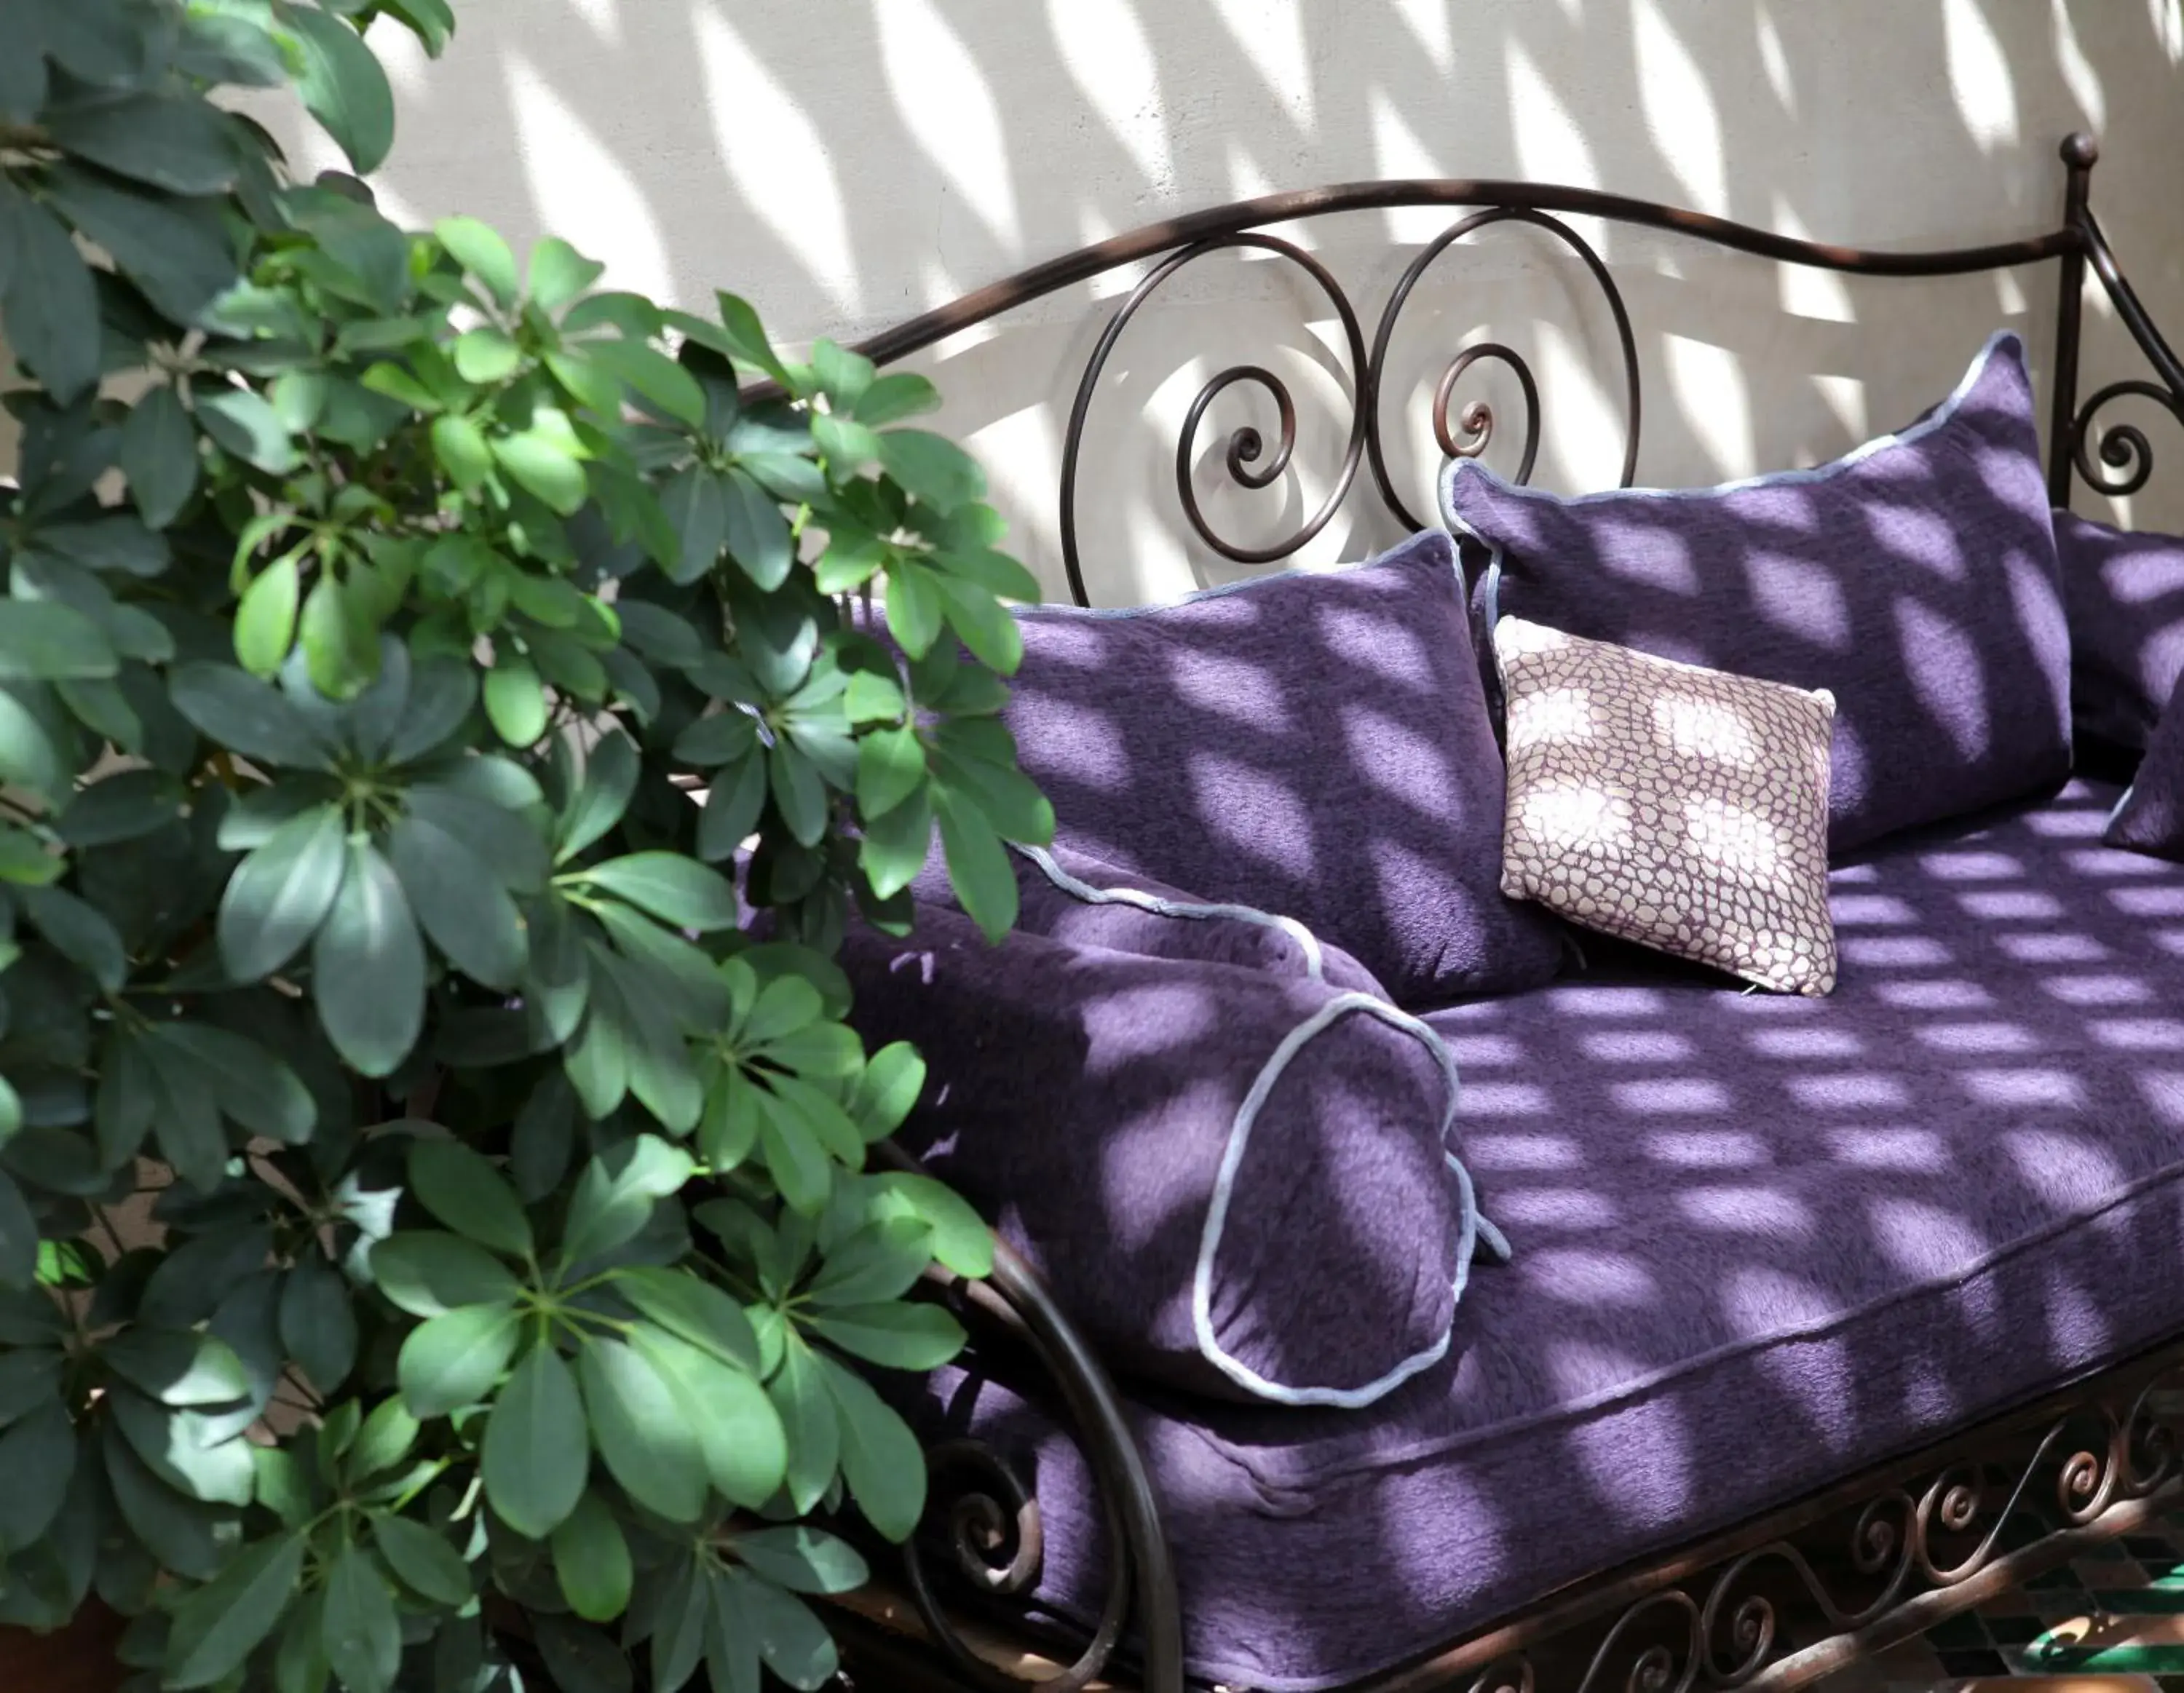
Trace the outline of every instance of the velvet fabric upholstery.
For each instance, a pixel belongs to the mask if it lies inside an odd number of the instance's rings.
[[[2141,760],[2133,781],[2109,822],[2103,839],[2112,846],[2176,860],[2184,860],[2184,677],[2180,677]]]
[[[1167,605],[1112,612],[1036,606],[1020,614],[1026,652],[1006,713],[1022,766],[1054,803],[1059,846],[1214,899],[1288,916],[1350,952],[1404,1005],[1440,1004],[1462,994],[1518,989],[1551,979],[1563,955],[1553,920],[1503,897],[1498,888],[1503,773],[1471,650],[1464,602],[1450,537],[1429,532],[1363,565],[1259,577]]]
[[[2184,668],[2184,538],[2159,533],[2127,532],[2059,510],[2053,516],[2071,641],[2073,712],[2079,733],[2132,751],[2145,749]]]
[[[1505,482],[1474,459],[1457,459],[1442,480],[1443,515],[1497,558],[1479,584],[1483,619],[1507,615],[1685,662],[1833,693],[1840,705],[1832,750],[1830,845],[1838,854],[1903,828],[1962,815],[2059,785],[2069,771],[2070,653],[2028,376],[2016,336],[1994,336],[1949,398],[1914,425],[1827,465],[1699,490],[1621,490],[1567,498]]]
[[[2075,783],[2048,804],[1909,837],[1832,877],[1842,978],[1827,1000],[1743,994],[1691,968],[1624,949],[1618,969],[1435,1015],[1465,1076],[1459,1122],[1467,1160],[1515,1250],[1512,1265],[1476,1275],[1458,1310],[1451,1356],[1367,1412],[1339,1416],[1138,1399],[1131,1412],[1177,1555],[1192,1668],[1239,1687],[1322,1689],[1407,1659],[1577,1578],[1741,1520],[2184,1329],[2184,868],[2100,845],[2114,789]],[[999,1384],[956,1369],[933,1378],[923,1414],[932,1429],[976,1429],[1035,1474],[1044,1511],[1046,1597],[1080,1618],[1096,1612],[1104,1579],[1084,1461],[1060,1428]]]
[[[1454,1078],[1437,1039],[1381,1001],[1303,977],[1195,960],[1145,956],[1020,933],[994,947],[959,912],[926,908],[908,944],[855,927],[840,955],[855,996],[851,1021],[869,1043],[914,1040],[929,1066],[922,1103],[896,1139],[980,1208],[1047,1278],[1056,1296],[1120,1367],[1189,1390],[1227,1396],[1355,1395],[1362,1404],[1444,1348],[1468,1252],[1467,1186],[1444,1156]],[[1278,1050],[1314,1018],[1327,1023],[1289,1056],[1245,1133],[1238,1117]],[[1202,1320],[1193,1297],[1202,1261],[1208,1283]]]
[[[1132,874],[1100,859],[1064,848],[1050,853],[1017,852],[1012,855],[1020,899],[1016,931],[1055,940],[1147,956],[1219,963],[1293,977],[1314,976],[1337,989],[1390,998],[1380,982],[1344,950],[1317,936],[1293,919],[1235,906],[1223,906],[1149,877]],[[922,905],[961,911],[937,840],[931,858],[909,890]]]

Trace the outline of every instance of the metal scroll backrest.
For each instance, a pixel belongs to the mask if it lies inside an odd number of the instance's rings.
[[[1843,248],[1785,237],[1717,217],[1590,189],[1495,181],[1387,181],[1266,196],[1148,226],[1036,266],[874,337],[859,349],[883,364],[1070,285],[1143,261],[1151,266],[1102,329],[1079,381],[1065,437],[1059,497],[1060,543],[1070,591],[1078,604],[1089,604],[1078,545],[1077,498],[1086,425],[1111,356],[1140,309],[1180,270],[1213,252],[1255,248],[1299,267],[1332,307],[1340,326],[1350,377],[1351,415],[1340,466],[1323,499],[1291,532],[1266,545],[1236,544],[1207,519],[1194,483],[1201,427],[1214,400],[1239,384],[1260,390],[1275,406],[1276,440],[1249,424],[1230,432],[1223,456],[1229,479],[1245,490],[1270,487],[1290,466],[1296,443],[1296,405],[1283,379],[1262,364],[1238,364],[1219,371],[1201,387],[1186,411],[1174,454],[1177,498],[1193,532],[1218,555],[1234,562],[1262,565],[1289,558],[1320,533],[1346,503],[1363,466],[1387,510],[1408,529],[1424,526],[1393,485],[1382,430],[1390,348],[1396,325],[1426,271],[1455,242],[1498,224],[1540,230],[1574,253],[1600,291],[1612,319],[1623,365],[1624,438],[1619,486],[1630,486],[1636,469],[1643,408],[1637,345],[1623,296],[1597,252],[1558,214],[1574,214],[1672,232],[1726,248],[1821,270],[1875,276],[1951,276],[2056,260],[2060,282],[2052,383],[2049,484],[2053,503],[2067,504],[2074,472],[2098,493],[2122,496],[2143,487],[2151,472],[2151,447],[2142,430],[2126,421],[2093,435],[2095,414],[2124,397],[2152,401],[2184,424],[2184,369],[2126,281],[2089,205],[2090,174],[2098,152],[2091,136],[2074,134],[2060,148],[2067,171],[2064,219],[2059,227],[2015,241],[1974,248],[1898,252]],[[1298,244],[1268,232],[1271,227],[1342,212],[1437,205],[1464,214],[1420,250],[1389,293],[1368,347],[1360,314],[1329,269]],[[1509,345],[1483,340],[1458,349],[1435,385],[1430,422],[1435,440],[1446,459],[1476,456],[1486,448],[1501,420],[1481,398],[1454,409],[1466,374],[1481,363],[1501,365],[1516,378],[1524,411],[1518,482],[1529,480],[1540,443],[1540,393],[1529,365]],[[2077,393],[2082,280],[2089,264],[2152,368],[2154,378],[2113,381],[2080,402]]]

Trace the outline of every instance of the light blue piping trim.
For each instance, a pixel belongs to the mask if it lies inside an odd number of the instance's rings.
[[[1186,903],[1171,900],[1130,888],[1099,888],[1064,872],[1049,851],[1039,847],[1011,843],[1017,851],[1034,863],[1057,888],[1081,902],[1092,905],[1115,904],[1128,905],[1163,917],[1193,920],[1231,919],[1274,929],[1293,938],[1304,954],[1307,977],[1315,981],[1323,980],[1323,955],[1316,936],[1299,921],[1239,905]]]
[[[1507,1261],[1510,1252],[1507,1237],[1479,1213],[1473,1183],[1464,1166],[1446,1146],[1457,1111],[1458,1075],[1453,1057],[1440,1038],[1423,1022],[1368,994],[1351,992],[1331,999],[1286,1035],[1259,1073],[1236,1113],[1208,1208],[1193,1279],[1192,1317],[1199,1349],[1223,1373],[1256,1396],[1282,1404],[1355,1409],[1369,1405],[1446,1356],[1452,1338],[1455,1306],[1463,1294],[1475,1251],[1483,1245],[1498,1261]],[[1445,1159],[1457,1181],[1461,1212],[1450,1326],[1435,1342],[1372,1383],[1353,1389],[1287,1387],[1262,1377],[1223,1349],[1213,1330],[1211,1309],[1213,1264],[1223,1234],[1238,1172],[1259,1113],[1292,1059],[1318,1033],[1351,1011],[1372,1016],[1422,1041],[1436,1059],[1448,1087],[1440,1132]]]
[[[1475,459],[1456,459],[1440,476],[1438,492],[1441,518],[1451,531],[1490,546],[1457,514],[1452,494],[1457,476],[1467,475],[1485,479],[1502,492],[1518,498],[1571,505],[1583,505],[1623,499],[1697,499],[1773,485],[1804,485],[1831,480],[1884,449],[1913,443],[1951,421],[1997,352],[2007,346],[2024,357],[2023,340],[2012,330],[1994,331],[1950,394],[1930,415],[1897,433],[1876,437],[1830,463],[1805,469],[1794,469],[1696,488],[1632,487],[1602,490],[1571,497],[1510,482]]]

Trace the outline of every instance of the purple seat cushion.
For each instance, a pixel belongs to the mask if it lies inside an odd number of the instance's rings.
[[[1178,1556],[1192,1668],[1237,1686],[1322,1689],[1407,1659],[1574,1579],[1751,1516],[2184,1329],[2184,868],[2099,844],[2114,789],[2075,783],[2051,801],[1999,820],[1912,836],[1833,876],[1842,979],[1830,999],[1749,997],[1667,963],[1457,1008],[1432,1016],[1462,1066],[1463,1152],[1515,1258],[1474,1278],[1457,1312],[1451,1356],[1362,1415],[1138,1403],[1133,1410]],[[982,1430],[1039,1478],[1049,1597],[1082,1618],[1104,1594],[1084,1462],[1056,1425],[994,1384],[957,1373],[936,1378],[928,1413],[936,1426]]]
[[[1055,804],[1060,846],[1206,897],[1291,916],[1355,956],[1403,1005],[1437,1004],[1464,994],[1515,989],[1550,980],[1563,955],[1557,926],[1499,892],[1503,774],[1472,650],[1451,539],[1431,532],[1361,565],[1260,577],[1165,606],[1110,612],[1036,606],[1021,613],[1025,654],[1006,713],[1022,766]]]
[[[2184,678],[2180,678],[2147,746],[2133,780],[2108,824],[2103,838],[2109,845],[2184,862]]]
[[[2060,510],[2053,514],[2072,647],[2072,707],[2080,733],[2132,751],[2145,749],[2184,667],[2184,539],[2160,534],[2126,532]]]
[[[1443,512],[1451,525],[1500,555],[1479,584],[1484,622],[1505,614],[1673,659],[1835,694],[1839,706],[1831,758],[1830,846],[1837,854],[1908,827],[1969,814],[2058,784],[2070,769],[2070,643],[2059,585],[2055,546],[2021,342],[2007,332],[1992,337],[1950,398],[1914,424],[1827,465],[1701,490],[1622,490],[1570,498],[1507,484],[1474,460],[1457,459],[1442,482]]]
[[[840,956],[855,995],[851,1021],[869,1042],[915,1041],[929,1066],[922,1101],[897,1139],[983,1211],[1046,1277],[1059,1298],[1123,1367],[1202,1394],[1346,1406],[1369,1402],[1440,1356],[1474,1238],[1467,1183],[1446,1156],[1455,1078],[1438,1039],[1382,1000],[1295,974],[1109,950],[1019,933],[994,947],[959,912],[927,908],[908,944],[855,928]]]
[[[1130,874],[1100,859],[1065,849],[1050,852],[1018,849],[1014,855],[1020,904],[1016,931],[1063,942],[1147,956],[1226,964],[1287,976],[1320,978],[1334,988],[1390,998],[1377,979],[1346,951],[1318,938],[1295,920],[1239,905],[1217,905],[1147,877]],[[910,892],[920,904],[961,911],[937,843],[926,868],[912,883]]]

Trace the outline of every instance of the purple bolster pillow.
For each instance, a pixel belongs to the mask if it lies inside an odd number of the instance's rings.
[[[1903,828],[1963,815],[2061,782],[2071,768],[2070,645],[2023,346],[2015,335],[1994,335],[1947,400],[1907,428],[1824,465],[1697,490],[1627,489],[1569,498],[1507,483],[1473,459],[1457,459],[1441,481],[1442,512],[1452,527],[1496,558],[1477,584],[1481,622],[1507,615],[1666,658],[1833,693],[1838,704],[1831,757],[1830,847],[1838,853]]]
[[[851,1020],[870,1044],[912,1040],[929,1066],[925,1093],[896,1139],[994,1222],[1117,1367],[1188,1391],[1227,1398],[1347,1406],[1368,1404],[1443,1356],[1475,1241],[1503,1250],[1490,1226],[1480,1235],[1468,1178],[1448,1148],[1456,1076],[1445,1049],[1428,1028],[1379,1000],[1303,977],[1190,960],[1145,956],[1017,932],[994,947],[958,911],[926,908],[907,942],[854,924],[840,957],[855,994]]]
[[[2173,860],[2184,860],[2184,677],[2180,677],[2152,734],[2133,780],[2116,807],[2103,837],[2107,844]]]
[[[1345,950],[1317,937],[1296,920],[1238,905],[1217,904],[1066,847],[1049,850],[1019,847],[1013,851],[1019,894],[1018,933],[1139,955],[1226,964],[1287,976],[1314,977],[1338,989],[1390,998],[1381,983]],[[909,891],[921,905],[961,910],[937,846]]]

